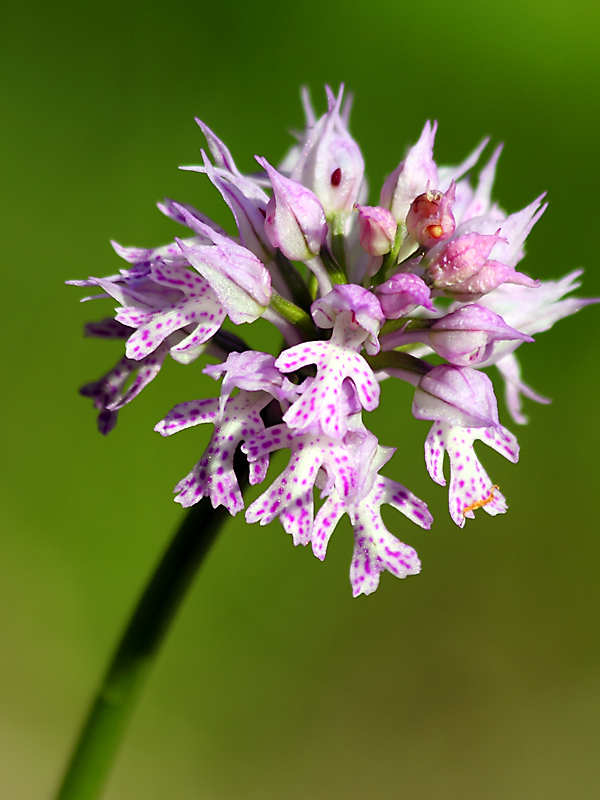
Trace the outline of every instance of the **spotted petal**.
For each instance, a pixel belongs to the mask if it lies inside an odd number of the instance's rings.
[[[205,496],[210,496],[213,508],[223,504],[233,516],[244,508],[242,495],[234,469],[234,455],[238,445],[243,441],[254,436],[265,428],[259,412],[273,399],[265,392],[242,392],[227,401],[223,414],[219,414],[219,398],[213,398],[207,401],[197,401],[179,404],[154,429],[163,435],[167,436],[194,425],[212,421],[215,426],[210,442],[201,459],[187,476],[177,484],[174,491],[180,493],[176,499],[183,507],[189,507]],[[262,456],[251,466],[250,483],[254,484],[263,481],[268,467],[268,456]]]
[[[226,312],[208,283],[204,278],[179,265],[157,265],[152,267],[152,278],[157,284],[181,291],[184,297],[181,301],[150,311],[145,311],[127,307],[118,311],[116,318],[119,322],[138,328],[128,341],[126,351],[128,357],[137,360],[149,354],[171,334],[182,329],[186,329],[187,336],[172,348],[177,352],[182,352],[195,347],[207,341],[219,330],[226,316]]]
[[[311,539],[313,519],[313,489],[321,468],[329,474],[339,496],[347,496],[354,486],[356,471],[350,463],[347,451],[341,443],[324,435],[299,434],[282,425],[272,427],[247,442],[242,449],[247,455],[250,463],[277,449],[290,448],[291,456],[288,465],[274,482],[246,511],[246,520],[250,523],[259,521],[262,526],[278,517],[285,530],[293,536],[294,544],[307,544]]]
[[[464,526],[466,517],[474,519],[474,510],[466,510],[475,504],[480,504],[488,514],[493,515],[506,512],[507,508],[505,497],[494,485],[481,464],[473,448],[474,440],[481,440],[513,463],[518,461],[519,450],[517,441],[513,434],[503,427],[475,428],[464,428],[439,421],[434,423],[426,440],[425,453],[427,468],[432,479],[440,485],[445,485],[446,481],[443,474],[443,464],[445,452],[449,455],[451,475],[449,491],[449,502],[450,514],[454,522],[460,527]]]
[[[401,512],[411,520],[425,529],[429,529],[433,520],[425,503],[400,484],[383,477],[379,477],[368,496],[354,506],[350,514],[354,530],[355,543],[350,572],[350,579],[354,596],[373,593],[378,586],[381,571],[387,570],[401,579],[420,572],[421,565],[416,552],[413,548],[401,542],[388,531],[381,516],[381,505],[386,502]]]
[[[342,385],[345,379],[349,379],[356,387],[356,395],[362,407],[369,411],[377,407],[379,400],[380,388],[373,372],[362,356],[330,340],[329,342],[312,342],[299,345],[288,349],[274,363],[282,372],[290,372],[311,364],[317,364],[317,377],[307,384],[301,396],[284,415],[284,420],[291,428],[305,430],[314,427],[319,428],[325,435],[339,439],[344,437],[348,429],[348,421],[343,412],[343,398]]]

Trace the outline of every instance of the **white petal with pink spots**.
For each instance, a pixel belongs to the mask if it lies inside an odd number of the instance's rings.
[[[320,430],[326,435],[341,440],[348,431],[348,421],[344,413],[342,383],[347,378],[355,385],[358,399],[362,407],[369,411],[374,410],[378,406],[380,391],[379,385],[372,370],[361,355],[338,344],[333,339],[327,342],[311,342],[295,346],[283,352],[274,364],[283,372],[291,372],[312,364],[317,364],[317,375],[313,381],[307,383],[301,396],[284,415],[284,420],[290,428],[302,430],[313,428]]]
[[[449,510],[453,520],[460,528],[464,526],[466,517],[474,519],[474,511],[464,511],[474,503],[489,500],[481,507],[492,516],[506,512],[507,506],[504,496],[498,489],[492,489],[493,483],[482,466],[473,448],[474,441],[479,439],[513,463],[518,461],[519,449],[516,437],[505,428],[501,427],[475,428],[464,428],[440,422],[434,422],[425,444],[425,456],[428,471],[433,480],[442,486],[446,485],[443,469],[444,456],[447,452],[450,462]]]
[[[223,504],[233,516],[244,508],[242,495],[234,469],[234,456],[237,446],[242,442],[254,436],[265,428],[259,412],[273,399],[267,392],[242,392],[227,401],[223,414],[219,414],[219,398],[214,398],[183,403],[175,406],[154,429],[165,437],[189,427],[206,422],[213,422],[215,426],[210,442],[201,459],[187,476],[177,484],[174,491],[179,493],[176,499],[183,507],[189,507],[205,496],[210,496],[213,508]],[[268,455],[264,454],[255,460],[250,469],[250,483],[255,484],[264,481],[268,467]]]
[[[290,448],[291,455],[288,465],[274,482],[246,511],[246,520],[250,523],[259,521],[262,526],[278,517],[285,530],[293,536],[294,544],[306,544],[311,540],[314,508],[313,501],[313,490],[320,470],[325,471],[341,497],[347,496],[353,490],[357,472],[350,461],[348,452],[342,443],[322,434],[296,433],[283,424],[271,427],[247,442],[242,448],[251,463],[278,449]]]

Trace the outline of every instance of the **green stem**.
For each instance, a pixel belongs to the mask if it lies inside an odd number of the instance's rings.
[[[345,271],[343,270],[326,244],[324,244],[319,254],[328,276],[332,284],[347,284],[347,279]]]
[[[341,212],[334,212],[332,220],[332,232],[331,241],[333,258],[339,266],[339,270],[344,277],[343,281],[339,280],[333,282],[338,283],[346,283],[345,279],[347,272],[347,268],[345,246],[345,229],[346,215]]]
[[[128,624],[100,686],[78,740],[56,800],[94,800],[99,797],[116,753],[137,694],[164,637],[197,571],[229,514],[224,507],[212,508],[209,498],[204,498],[188,512],[146,587]],[[240,485],[247,483],[247,463],[240,458],[237,473],[240,477]]]
[[[369,279],[369,285],[377,286],[386,281],[391,275],[398,261],[398,255],[404,239],[406,235],[406,227],[402,222],[398,227],[394,243],[390,251],[383,258],[381,267],[376,274]],[[368,280],[366,275],[365,280]]]
[[[271,304],[276,311],[289,322],[294,325],[311,339],[316,337],[316,329],[312,319],[303,309],[280,295],[272,289]]]
[[[304,280],[295,265],[291,262],[277,248],[276,255],[276,260],[282,275],[292,293],[295,304],[302,308],[305,312],[310,313],[310,308],[312,301],[309,291]]]
[[[388,368],[402,369],[406,372],[421,376],[428,373],[432,367],[430,364],[408,353],[395,350],[391,351],[382,352],[373,356],[365,356],[366,360],[373,370],[384,370]]]
[[[429,329],[436,320],[435,319],[429,320],[415,318],[407,320],[406,316],[398,319],[391,319],[386,321],[381,330],[379,336],[384,336],[399,329],[404,328],[406,332],[419,330],[419,331]]]

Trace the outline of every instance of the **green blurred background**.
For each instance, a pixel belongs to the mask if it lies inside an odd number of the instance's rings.
[[[505,143],[494,196],[511,212],[547,189],[551,206],[530,237],[525,271],[551,279],[585,265],[585,294],[599,297],[598,250],[600,15],[594,0],[424,3],[307,0],[292,7],[279,2],[34,2],[4,13],[1,35],[3,128],[4,312],[0,569],[0,796],[12,800],[49,799],[100,672],[136,597],[183,512],[171,500],[171,488],[195,463],[208,433],[200,429],[164,441],[151,428],[175,403],[213,393],[216,385],[198,371],[169,362],[157,381],[125,411],[108,439],[98,435],[90,402],[76,395],[78,386],[101,375],[116,359],[121,345],[82,339],[82,323],[109,311],[111,304],[79,305],[80,290],[63,286],[64,279],[111,274],[121,266],[107,240],[143,246],[163,244],[177,231],[152,205],[165,195],[192,203],[228,226],[229,214],[206,178],[176,170],[179,164],[198,163],[203,140],[192,118],[198,114],[226,141],[242,169],[254,169],[254,152],[276,161],[292,141],[286,131],[303,123],[298,87],[308,83],[319,111],[324,111],[323,84],[344,82],[357,95],[351,127],[365,154],[373,194],[430,117],[438,119],[437,162],[457,163],[486,133]],[[423,558],[424,573],[403,583],[386,574],[374,596],[352,600],[348,578],[352,533],[340,525],[324,565],[292,542],[279,525],[247,527],[237,518],[221,536],[182,610],[145,689],[106,792],[106,800],[238,800],[312,799],[519,800],[598,797],[600,790],[600,647],[598,641],[598,332],[599,310],[591,307],[520,349],[527,381],[555,401],[550,407],[527,405],[532,424],[518,430],[523,456],[516,467],[485,451],[485,464],[510,501],[510,513],[492,520],[482,512],[460,532],[448,518],[445,491],[428,479],[421,454],[428,426],[410,418],[410,391],[386,384],[381,407],[369,420],[376,434],[399,450],[386,472],[427,500],[437,523],[426,533],[392,513],[388,524]],[[264,328],[253,341],[266,343]]]

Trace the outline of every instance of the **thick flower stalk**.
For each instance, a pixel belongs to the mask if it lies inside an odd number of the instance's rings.
[[[215,396],[179,403],[155,427],[165,437],[200,424],[213,426],[209,445],[175,489],[177,502],[188,508],[203,498],[262,526],[277,519],[296,544],[308,545],[321,561],[337,523],[346,514],[355,533],[350,578],[354,596],[374,592],[384,570],[402,578],[421,571],[416,551],[399,540],[382,519],[381,506],[387,503],[420,528],[429,529],[433,520],[424,501],[382,472],[403,440],[401,424],[394,425],[394,441],[381,444],[368,428],[364,413],[376,410],[382,390],[394,392],[393,381],[402,380],[414,386],[413,415],[432,424],[425,441],[425,464],[434,482],[445,486],[444,463],[449,462],[449,507],[451,519],[461,528],[481,510],[493,516],[507,511],[507,500],[474,452],[474,441],[480,440],[515,464],[519,451],[516,436],[500,423],[493,384],[485,369],[495,366],[504,380],[508,410],[516,424],[523,424],[522,397],[547,402],[522,380],[516,349],[556,322],[595,301],[567,297],[578,285],[579,271],[557,281],[538,281],[521,270],[526,237],[545,209],[541,196],[521,211],[507,215],[491,198],[500,148],[496,149],[473,182],[471,175],[488,143],[484,140],[458,167],[439,167],[432,156],[437,125],[426,124],[420,137],[383,184],[377,205],[368,205],[362,153],[348,129],[349,102],[327,89],[328,110],[318,119],[305,92],[306,127],[279,166],[270,154],[255,157],[262,171],[244,176],[224,143],[202,122],[198,122],[208,144],[200,166],[184,168],[202,173],[216,186],[233,214],[233,232],[227,232],[191,206],[165,199],[159,210],[188,229],[188,234],[156,249],[114,247],[127,264],[117,275],[70,282],[93,289],[118,303],[114,316],[86,326],[86,335],[125,340],[125,355],[103,377],[80,390],[99,409],[98,426],[105,435],[115,427],[118,413],[156,378],[167,355],[194,370],[202,357],[217,359],[202,370],[222,386]],[[285,339],[281,352],[253,352],[244,342],[244,326],[262,317],[275,326]],[[265,484],[261,495],[246,509],[234,462],[242,452],[248,461],[250,484]],[[266,485],[270,457],[282,449],[279,473]]]

